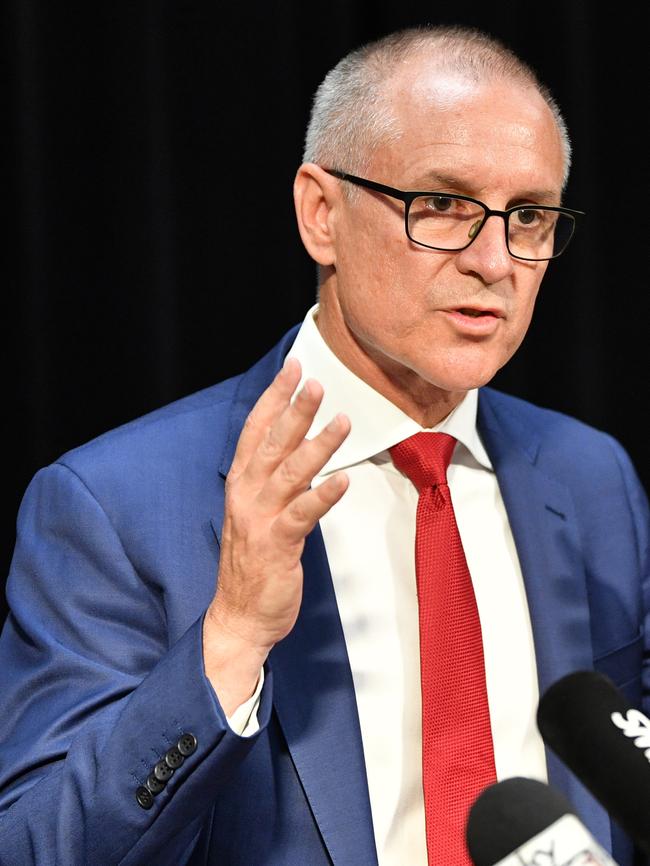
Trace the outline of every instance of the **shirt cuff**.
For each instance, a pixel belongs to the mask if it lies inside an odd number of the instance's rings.
[[[264,670],[262,667],[258,680],[256,688],[252,696],[246,701],[234,710],[233,714],[226,718],[231,729],[240,736],[249,736],[257,732],[259,728],[257,713],[260,701],[260,696],[264,681]]]

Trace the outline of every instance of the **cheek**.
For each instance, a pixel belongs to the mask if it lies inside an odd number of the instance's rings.
[[[432,281],[431,273],[421,274],[410,257],[404,256],[403,250],[385,246],[377,251],[372,260],[365,263],[358,274],[359,280],[344,293],[347,318],[357,334],[375,345],[385,344],[392,345],[410,337],[420,329],[428,318],[428,288]]]
[[[409,269],[403,267],[404,251],[401,239],[379,236],[376,231],[357,232],[340,250],[337,260],[337,288],[341,306],[344,312],[359,323],[383,322],[385,327],[390,327],[395,319],[399,319],[404,306],[410,303],[407,293]]]

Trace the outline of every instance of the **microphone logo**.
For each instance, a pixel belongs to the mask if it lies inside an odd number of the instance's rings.
[[[628,709],[625,717],[619,712],[615,712],[611,713],[611,719],[615,726],[619,728],[627,738],[634,738],[634,745],[640,749],[645,749],[644,755],[650,763],[650,720],[641,711],[634,709]]]
[[[565,814],[555,821],[542,831],[505,857],[497,861],[493,866],[617,866],[610,856],[591,836],[574,814]]]

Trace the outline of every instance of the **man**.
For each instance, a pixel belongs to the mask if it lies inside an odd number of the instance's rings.
[[[631,842],[610,825],[608,815],[542,745],[533,720],[540,691],[570,670],[596,667],[612,677],[638,705],[650,695],[650,668],[642,667],[648,587],[646,499],[626,455],[612,438],[565,417],[483,388],[524,339],[545,268],[567,245],[579,213],[560,207],[571,153],[562,117],[549,94],[508,50],[474,30],[436,28],[395,34],[346,57],[325,79],[317,95],[295,191],[298,225],[306,249],[319,266],[319,303],[251,370],[88,443],[37,475],[23,502],[8,598],[12,610],[0,644],[5,724],[0,767],[2,864],[18,864],[355,864],[467,864],[462,827],[471,798],[489,781],[517,774],[545,779],[566,791],[583,820],[622,865],[635,862]],[[441,614],[454,622],[447,640],[421,626],[423,609],[435,606],[446,587],[419,598],[427,557],[437,557],[438,544],[412,549],[428,538],[418,515],[427,490],[442,498],[448,525],[463,541],[444,541],[470,578],[459,619],[453,604]],[[417,489],[399,447],[413,439],[451,443],[448,477],[455,516],[450,511],[444,478]],[[472,682],[465,724],[477,751],[435,733],[456,693],[464,701],[464,679]],[[451,695],[442,676],[432,691],[419,672],[448,671]],[[461,632],[460,648],[444,655]]]

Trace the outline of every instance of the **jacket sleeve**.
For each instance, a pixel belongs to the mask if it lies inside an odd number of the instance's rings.
[[[250,737],[237,736],[230,728],[202,667],[202,616],[170,647],[161,588],[137,573],[103,509],[81,480],[68,467],[57,464],[38,473],[27,490],[19,515],[16,547],[7,589],[10,613],[0,639],[0,829],[2,866],[100,866],[148,864],[179,866],[187,861],[210,815],[213,802],[227,791],[229,772],[244,759],[268,724],[271,706],[272,674],[267,668],[259,708],[260,732]],[[150,779],[158,764],[159,785]]]

